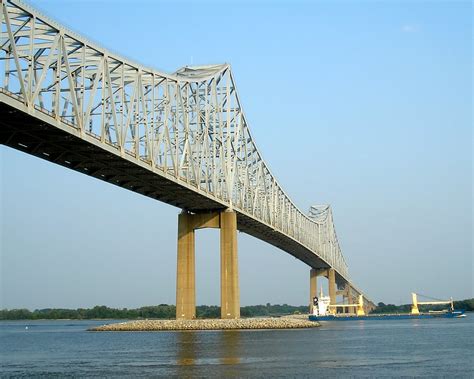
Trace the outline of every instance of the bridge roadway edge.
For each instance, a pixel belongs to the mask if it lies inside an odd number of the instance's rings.
[[[147,164],[139,165],[135,158],[126,154],[119,156],[116,149],[112,147],[106,151],[104,144],[92,136],[81,134],[78,130],[67,124],[56,120],[50,115],[37,109],[30,109],[0,88],[0,144],[1,144],[98,179],[194,213],[211,212],[226,209],[226,204],[218,199],[211,199],[208,194],[199,194],[195,188],[186,188],[182,182],[178,184],[174,178],[167,178],[162,171],[156,172],[152,171]],[[264,223],[255,220],[250,216],[235,208],[237,215],[237,226],[238,230],[273,245],[313,268],[330,268],[329,264],[299,242]],[[336,271],[336,282],[340,287],[349,281]],[[178,193],[179,201],[176,200]]]

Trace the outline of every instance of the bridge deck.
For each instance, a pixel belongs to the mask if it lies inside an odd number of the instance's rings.
[[[215,211],[230,208],[236,212],[239,230],[274,245],[314,268],[334,268],[337,283],[342,286],[350,281],[346,263],[337,239],[332,217],[315,220],[299,209],[281,187],[263,159],[252,136],[239,99],[229,64],[183,68],[172,74],[166,74],[137,64],[115,54],[70,31],[19,0],[0,0],[1,43],[0,48],[0,143],[93,177],[195,213]]]
[[[101,146],[96,145],[49,122],[50,116],[37,110],[32,115],[20,110],[24,106],[20,101],[14,106],[8,104],[16,101],[0,92],[0,115],[9,115],[0,119],[0,143],[15,149],[121,187],[143,195],[195,213],[215,211],[225,209],[226,205],[176,183],[172,180],[156,174],[146,166],[142,167],[124,157],[120,157],[113,152],[108,152]],[[312,267],[328,268],[329,266],[310,250],[306,249],[294,240],[276,232],[273,228],[266,226],[237,210],[237,221],[239,230],[271,244],[283,250]],[[341,284],[346,282],[339,274],[336,279]]]

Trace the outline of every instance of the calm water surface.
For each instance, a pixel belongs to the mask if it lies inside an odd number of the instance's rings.
[[[18,376],[71,377],[138,377],[375,377],[390,376],[461,377],[474,378],[473,364],[474,346],[474,313],[464,319],[328,322],[319,328],[308,330],[171,332],[119,332],[103,333],[87,332],[86,328],[105,323],[103,321],[0,321],[0,373],[2,377]]]

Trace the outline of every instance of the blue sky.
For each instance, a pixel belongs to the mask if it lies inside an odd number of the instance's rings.
[[[472,216],[472,11],[470,2],[349,1],[299,2],[220,2],[84,1],[35,1],[29,2],[59,22],[115,52],[162,71],[172,72],[184,65],[230,62],[244,109],[255,140],[275,176],[296,204],[305,212],[311,204],[332,204],[339,238],[354,282],[375,301],[408,303],[411,290],[437,297],[473,297]],[[175,302],[176,238],[178,209],[1,146],[1,308],[79,307],[100,304],[122,307]],[[239,238],[239,260],[242,304],[273,303],[306,304],[309,290],[309,267],[274,247],[240,233]],[[219,304],[219,249],[218,230],[203,230],[197,234],[197,299],[199,304]]]

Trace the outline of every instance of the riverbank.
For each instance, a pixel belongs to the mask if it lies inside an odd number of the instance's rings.
[[[311,328],[318,327],[319,323],[310,321],[306,318],[281,317],[283,318],[257,318],[235,319],[230,320],[222,319],[207,319],[185,320],[138,320],[104,325],[88,329],[91,331],[168,331],[191,330],[229,330],[252,329],[292,329]]]

